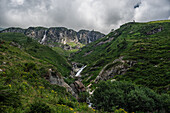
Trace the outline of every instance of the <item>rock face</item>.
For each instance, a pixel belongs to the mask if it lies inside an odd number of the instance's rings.
[[[82,92],[85,92],[86,90],[86,89],[82,82],[77,80],[78,81],[76,81],[70,85],[75,93],[78,94]]]
[[[87,44],[95,41],[100,38],[104,37],[105,35],[99,32],[93,30],[91,31],[85,30],[81,30],[77,33],[78,41],[83,44]]]
[[[71,93],[74,97],[78,99],[78,96],[75,92],[73,88],[72,90],[72,86],[71,88],[64,80],[63,77],[55,73],[50,69],[49,69],[47,78],[50,82],[52,84],[56,84],[65,88],[66,88],[67,91]]]
[[[93,30],[91,31],[85,30],[81,30],[78,32],[75,31],[71,29],[69,29],[62,27],[53,27],[49,28],[37,27],[30,27],[27,29],[17,28],[11,27],[13,28],[9,28],[2,31],[0,31],[0,33],[8,32],[12,32],[21,33],[33,38],[34,39],[39,41],[40,43],[51,46],[58,46],[59,43],[66,45],[68,43],[76,43],[87,44],[97,40],[98,39],[104,37],[105,35],[99,32]],[[65,47],[65,48],[70,49],[69,47]]]
[[[80,99],[78,98],[78,94],[82,93],[80,92],[85,92],[86,90],[86,89],[82,82],[77,80],[78,81],[76,81],[69,86],[64,80],[63,77],[58,74],[54,72],[50,69],[49,68],[48,75],[46,76],[47,77],[45,78],[49,80],[51,84],[56,84],[65,88],[66,88],[66,90],[72,94],[76,99]]]
[[[123,61],[123,57],[124,56],[120,57],[119,58],[114,60],[113,62],[108,64],[101,70],[99,74],[96,78],[95,81],[95,83],[97,83],[101,80],[107,80],[112,78],[116,75],[122,75],[126,73],[128,69],[136,64],[136,61],[124,60]]]
[[[149,35],[156,34],[154,33],[161,32],[163,29],[163,27],[159,27],[157,28],[156,28],[152,30],[147,32],[146,34]]]

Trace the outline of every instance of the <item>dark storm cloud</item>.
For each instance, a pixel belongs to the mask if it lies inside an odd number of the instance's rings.
[[[19,27],[40,26],[50,27],[53,26],[62,26],[70,28],[77,30],[81,29],[98,30],[107,33],[113,28],[117,28],[121,24],[134,20],[139,21],[149,21],[162,19],[166,19],[170,18],[170,0],[0,0],[0,27],[6,27],[15,26]]]
[[[137,3],[134,7],[134,9],[139,7],[141,4],[141,2]]]

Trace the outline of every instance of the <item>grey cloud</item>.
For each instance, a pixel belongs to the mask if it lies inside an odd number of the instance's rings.
[[[170,18],[170,0],[0,0],[0,27],[6,27],[15,26],[19,27],[40,26],[50,27],[53,26],[62,26],[70,28],[77,30],[81,29],[98,30],[102,32],[107,33],[112,29],[118,28],[122,24],[133,20],[140,21],[149,21],[161,19],[166,19]],[[141,2],[140,7],[138,6]]]
[[[170,15],[170,0],[143,0],[139,8],[136,8],[135,13],[134,19],[138,21],[150,21],[157,20],[168,19],[168,18]]]
[[[140,8],[139,7],[141,4],[141,2],[137,3],[134,7],[134,9],[136,8]]]

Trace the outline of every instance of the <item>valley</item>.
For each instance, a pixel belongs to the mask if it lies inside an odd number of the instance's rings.
[[[169,112],[170,98],[170,60],[170,20],[163,20],[161,21],[153,21],[144,23],[132,22],[126,23],[122,25],[117,29],[112,31],[106,35],[97,31],[81,30],[77,32],[73,30],[62,27],[53,27],[49,28],[39,27],[29,27],[28,29],[16,28],[8,28],[0,31],[0,84],[0,97],[2,100],[0,104],[0,110],[3,112],[30,112],[48,112],[53,113],[57,111],[63,113],[88,113],[113,112],[117,113],[136,112],[157,112]]]

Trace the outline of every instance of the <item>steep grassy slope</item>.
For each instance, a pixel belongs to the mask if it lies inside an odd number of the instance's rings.
[[[67,61],[67,59],[55,52],[50,48],[46,46],[42,45],[41,45],[37,42],[30,38],[25,36],[25,35],[17,33],[1,33],[0,36],[1,39],[8,41],[13,41],[21,45],[21,48],[25,50],[28,53],[35,57],[40,59],[41,60],[46,61],[55,66],[57,66],[57,68],[58,72],[59,72],[64,76],[69,76],[71,68],[70,64]]]
[[[89,112],[94,112],[94,109],[88,108],[87,104],[82,103],[78,103],[76,99],[69,94],[64,88],[57,85],[51,85],[50,82],[45,79],[49,69],[51,69],[58,75],[60,75],[59,71],[60,67],[55,63],[59,63],[64,69],[64,63],[62,63],[65,59],[60,56],[49,48],[45,46],[41,45],[33,45],[38,44],[28,38],[23,36],[19,34],[0,34],[1,39],[0,40],[0,111],[3,113],[30,113],[36,112],[60,113]],[[14,41],[9,41],[13,37]],[[51,59],[55,57],[58,60]],[[47,53],[40,53],[45,51]],[[4,41],[3,39],[8,40],[8,41]],[[62,59],[62,62],[58,61]],[[53,64],[52,61],[56,61]]]
[[[130,61],[134,62],[134,65],[129,67],[129,64],[125,63],[122,65],[127,68],[127,72],[122,74],[117,72],[116,75],[108,75],[119,80],[126,80],[136,82],[134,83],[147,86],[159,92],[168,92],[169,87],[170,73],[170,61],[169,63],[170,55],[170,20],[166,20],[164,21],[157,21],[145,23],[128,23],[123,25],[118,29],[113,32],[109,33],[108,35],[103,38],[98,40],[93,43],[89,44],[78,52],[72,56],[72,61],[79,62],[88,65],[83,72],[83,81],[86,85],[93,81],[99,74],[101,71],[105,72],[110,69],[116,65],[120,65],[121,62],[115,62],[118,64],[113,63],[114,60],[123,57],[123,60]]]

